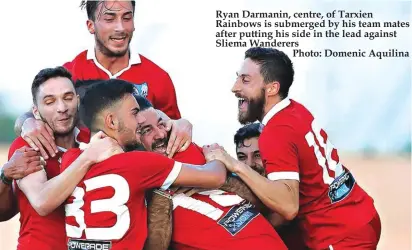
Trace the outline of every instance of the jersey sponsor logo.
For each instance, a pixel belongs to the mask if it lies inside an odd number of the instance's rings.
[[[148,92],[148,86],[146,82],[138,84],[134,84],[135,88],[135,93],[146,98],[147,98]]]
[[[347,197],[353,188],[355,183],[355,180],[353,176],[350,172],[344,172],[339,176],[330,184],[329,189],[328,195],[330,199],[332,204],[340,201]]]
[[[89,240],[69,239],[68,244],[68,250],[110,250],[112,246],[112,245],[111,241],[103,241]]]
[[[243,203],[232,207],[218,222],[218,224],[222,226],[224,228],[233,236],[240,232],[244,227],[256,217],[260,214],[256,211],[251,203],[247,202],[248,203]]]

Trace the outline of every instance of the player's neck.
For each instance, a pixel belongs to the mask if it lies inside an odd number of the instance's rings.
[[[109,57],[105,55],[97,48],[96,47],[95,52],[97,61],[106,69],[113,75],[124,69],[124,68],[128,67],[129,63],[130,55],[130,49],[124,56],[118,57]]]
[[[270,98],[268,98],[266,99],[266,103],[265,103],[263,115],[260,120],[262,122],[263,119],[272,108],[277,104],[283,100],[278,96]]]
[[[74,135],[74,131],[72,131],[72,132],[66,135],[61,136],[57,136],[55,137],[55,141],[56,145],[60,147],[65,149],[69,149],[74,148],[76,144]]]

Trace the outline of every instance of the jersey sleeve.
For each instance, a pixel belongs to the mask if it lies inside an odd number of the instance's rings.
[[[62,172],[67,168],[78,158],[82,151],[78,148],[72,148],[65,152],[62,157],[60,169],[60,172]]]
[[[10,146],[8,154],[8,161],[12,157],[16,150],[17,150],[25,146],[30,147],[27,142],[26,143],[22,137],[19,137],[15,139]]]
[[[290,126],[274,126],[265,128],[260,137],[259,142],[259,148],[264,165],[266,169],[268,179],[273,180],[289,179],[290,180],[299,180],[299,164],[294,131]]]
[[[159,82],[159,86],[162,86],[161,95],[156,97],[155,98],[153,105],[156,109],[158,109],[162,111],[168,116],[172,119],[180,119],[181,115],[178,107],[176,93],[174,85],[169,75],[165,71],[164,74],[160,74],[160,76],[158,80]]]
[[[144,189],[151,188],[158,188],[167,189],[174,183],[180,172],[182,167],[182,163],[176,161],[168,158],[162,155],[150,152],[131,152],[129,156],[129,160],[133,161],[131,168],[133,168],[134,176],[137,176],[136,180]]]

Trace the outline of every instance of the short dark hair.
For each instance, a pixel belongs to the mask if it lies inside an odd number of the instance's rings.
[[[80,98],[83,98],[88,88],[89,88],[95,84],[98,84],[105,80],[99,79],[89,79],[87,80],[76,80],[75,85],[76,91]]]
[[[73,84],[72,80],[72,76],[70,72],[65,68],[61,66],[57,66],[59,67],[51,68],[47,68],[40,70],[38,74],[34,77],[31,88],[33,103],[36,103],[37,99],[38,90],[41,85],[48,80],[54,78],[61,77],[68,78]]]
[[[134,91],[133,96],[134,96],[136,100],[139,105],[141,111],[151,108],[153,108],[153,106],[151,102],[146,98],[140,95],[139,95],[135,92]]]
[[[280,85],[279,95],[283,98],[287,97],[294,78],[294,73],[293,64],[288,56],[283,52],[279,50],[271,48],[254,47],[249,49],[245,52],[245,59],[249,58],[260,66],[260,72],[266,84],[271,82],[278,81]]]
[[[261,133],[260,126],[262,125],[259,123],[251,123],[240,128],[236,133],[234,137],[234,142],[237,148],[238,148],[241,146],[245,146],[244,143],[245,140],[248,139],[256,137],[259,137]]]
[[[103,3],[105,1],[103,0],[82,0],[80,6],[81,9],[86,9],[87,15],[89,20],[95,21],[96,17],[96,12],[98,5]],[[135,11],[135,0],[130,0],[132,5],[133,10],[133,14]]]
[[[81,98],[80,113],[80,118],[83,122],[92,132],[96,132],[101,129],[97,123],[97,118],[100,112],[116,104],[123,99],[126,94],[133,94],[134,88],[133,84],[119,79],[111,79],[109,80],[102,81],[87,88],[85,95]]]

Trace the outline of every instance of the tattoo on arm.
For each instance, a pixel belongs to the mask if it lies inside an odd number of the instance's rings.
[[[234,176],[228,176],[226,181],[225,183],[220,189],[227,192],[231,192],[237,194],[237,195],[255,205],[258,210],[263,214],[265,214],[269,212],[268,208],[264,205],[252,191],[241,179]]]
[[[148,203],[148,236],[145,245],[144,250],[167,250],[169,246],[171,240],[172,232],[172,217],[173,205],[172,200],[156,193],[153,193],[151,199]]]

